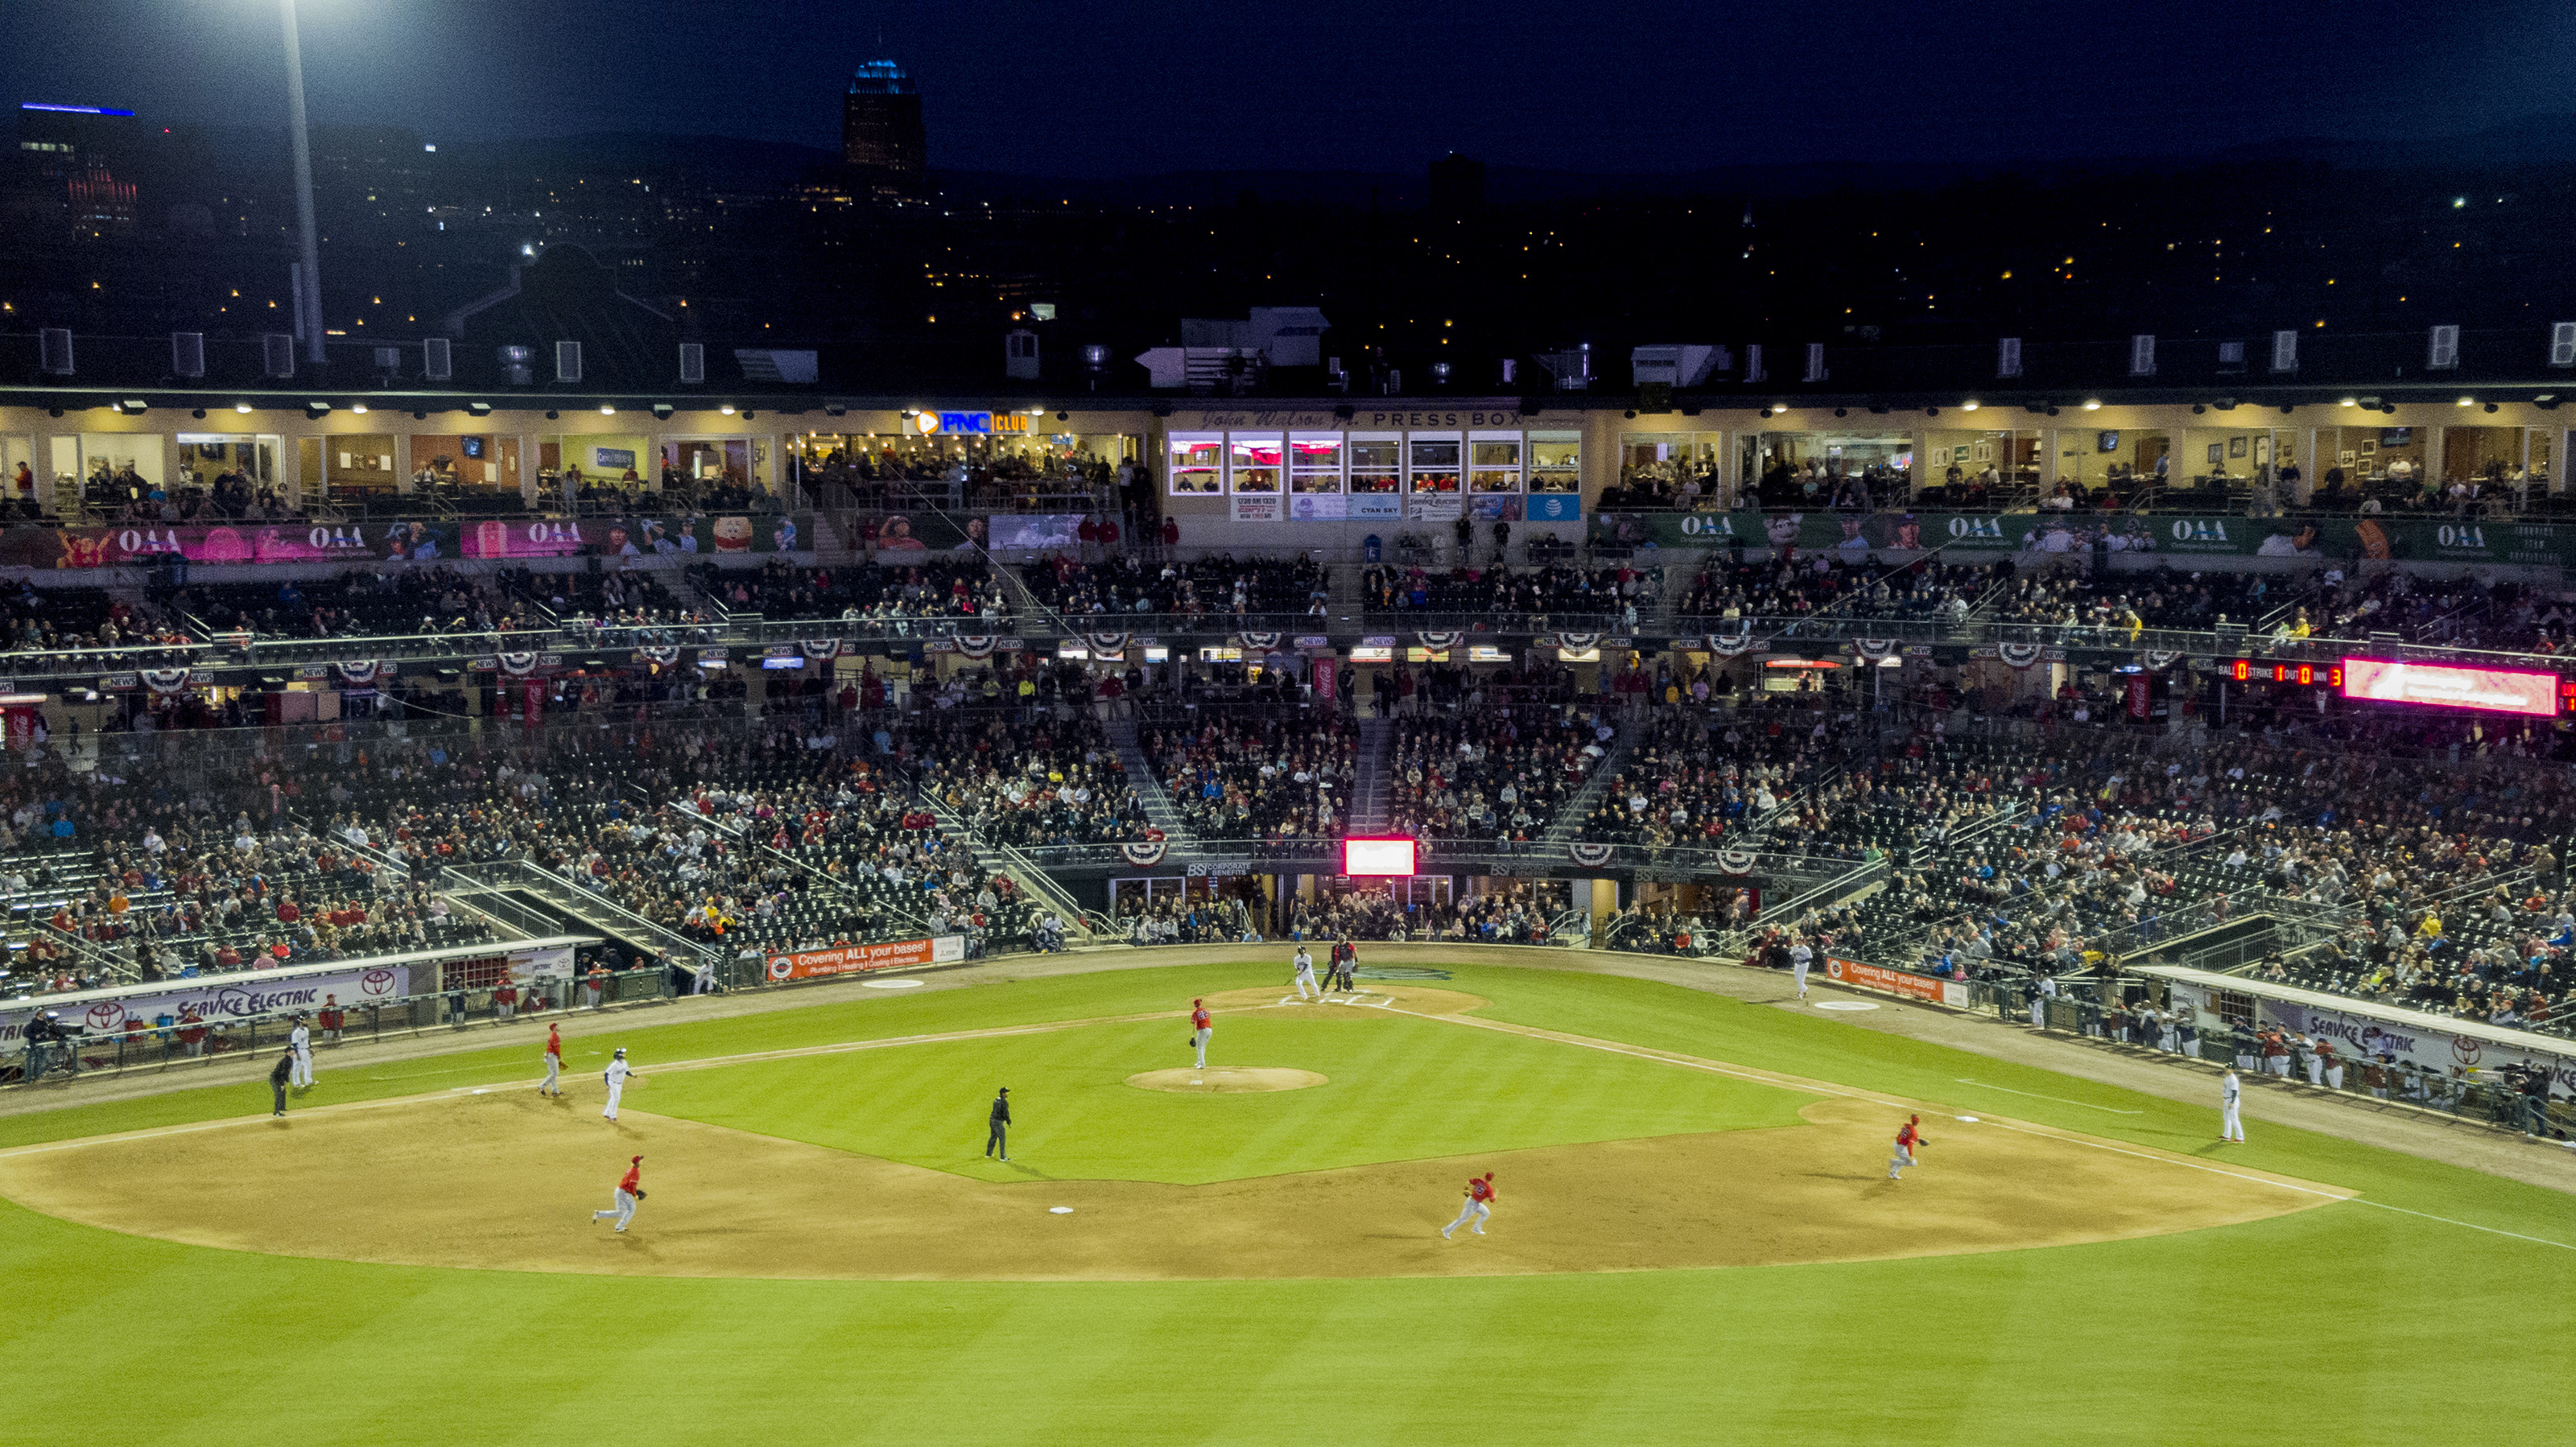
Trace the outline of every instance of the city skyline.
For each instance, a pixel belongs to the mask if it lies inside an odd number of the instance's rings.
[[[920,83],[932,168],[1078,178],[1190,170],[1411,170],[1450,149],[1488,157],[1498,168],[1659,175],[1728,167],[1898,161],[1952,166],[2209,154],[2290,140],[2415,141],[2458,137],[2556,113],[2547,99],[2576,79],[2576,48],[2536,5],[2517,4],[2394,46],[2400,12],[2389,3],[2339,9],[2331,23],[2181,0],[2147,16],[1986,5],[1931,21],[1892,6],[1633,7],[1584,25],[1523,4],[1418,9],[1397,35],[1371,10],[1336,3],[1211,26],[1197,9],[1144,4],[1038,18],[1009,6],[886,6],[819,25],[802,7],[765,0],[716,6],[556,4],[533,36],[518,9],[480,0],[401,10],[316,1],[302,7],[307,80],[317,124],[404,126],[447,141],[538,139],[609,131],[724,136],[840,150],[840,95],[859,63],[892,57]],[[0,83],[8,99],[120,106],[177,124],[282,124],[275,14],[247,0],[177,7],[160,0],[23,0],[0,19]]]

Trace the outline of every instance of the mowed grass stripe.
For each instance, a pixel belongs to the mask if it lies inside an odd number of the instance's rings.
[[[2496,1323],[2516,1342],[2515,1379],[2558,1380],[2576,1362],[2576,1255],[2358,1206],[2330,1206],[2236,1227],[2054,1250],[1867,1263],[1592,1277],[1012,1285],[591,1278],[366,1266],[208,1250],[117,1236],[0,1204],[0,1276],[13,1286],[0,1326],[17,1421],[109,1424],[120,1443],[231,1444],[297,1437],[387,1444],[552,1443],[610,1421],[625,1447],[707,1441],[1238,1443],[1729,1441],[1733,1443],[2242,1441],[2287,1418],[2326,1441],[2539,1440],[2554,1432],[2540,1397],[2499,1387]],[[1958,1075],[2144,1111],[2137,1119],[2021,1101],[2011,1115],[2146,1145],[2189,1150],[2216,1134],[2214,1112],[1666,986],[1506,969],[1460,970],[1457,983],[1517,1022],[1939,1101]],[[2239,1160],[2456,1217],[2555,1235],[2565,1196],[2257,1121]],[[1051,1019],[1112,1015],[1192,992],[1271,980],[1184,969],[1086,978],[1099,992],[1067,991]],[[923,996],[943,1009],[873,1022],[884,1036],[1016,1022],[1026,1011],[971,1000],[996,989]],[[845,1029],[705,1044],[677,1035],[645,1061],[852,1039]],[[173,1365],[201,1382],[257,1382],[269,1408],[235,1410],[219,1387],[171,1388]],[[70,1136],[156,1123],[115,1117],[118,1107]],[[1572,1072],[1611,1058],[1567,1049]]]
[[[1629,1057],[1602,1059],[1562,1044],[1388,1013],[1351,1011],[1327,1016],[1238,1012],[1224,1017],[1211,1056],[1216,1063],[1293,1066],[1327,1075],[1328,1084],[1291,1092],[1214,1096],[1147,1091],[1124,1084],[1130,1074],[1191,1063],[1181,1027],[1167,1022],[1116,1022],[1033,1036],[927,1042],[880,1050],[691,1070],[648,1083],[638,1108],[992,1180],[1044,1177],[1199,1183],[1359,1165],[1701,1131],[1793,1124],[1812,1095]],[[1014,1169],[981,1156],[990,1099],[1000,1084],[1012,1088]]]

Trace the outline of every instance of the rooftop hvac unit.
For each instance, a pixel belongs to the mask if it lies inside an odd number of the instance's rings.
[[[2296,330],[2275,330],[2272,334],[2272,342],[2270,370],[2276,373],[2294,372],[2298,369],[2297,352],[2297,342],[2298,334]]]
[[[1818,383],[1828,380],[1829,375],[1825,360],[1825,343],[1808,343],[1806,347],[1806,361],[1803,381],[1807,383]]]
[[[443,382],[453,380],[451,340],[443,337],[424,338],[424,380]]]
[[[402,349],[398,346],[381,346],[374,349],[375,370],[386,377],[400,377],[403,361]]]
[[[1725,349],[1708,345],[1659,344],[1634,347],[1631,354],[1632,382],[1637,385],[1661,384],[1681,388],[1695,388],[1703,385],[1713,370],[1725,365]]]
[[[2455,369],[2459,364],[2459,338],[2460,328],[2456,325],[2437,325],[2429,329],[2427,366],[2430,370]]]
[[[2576,366],[2576,322],[2553,323],[2549,355],[2549,365],[2560,367]]]
[[[203,332],[173,332],[171,336],[172,352],[172,376],[183,379],[202,379],[205,374],[205,353]]]
[[[2240,373],[2245,370],[2245,343],[2239,339],[2219,342],[2217,350],[2218,371],[2223,374]]]
[[[1743,379],[1747,384],[1759,383],[1767,379],[1767,372],[1763,363],[1763,348],[1760,343],[1746,345],[1746,360]]]
[[[263,333],[261,339],[263,376],[270,379],[290,379],[295,373],[295,338],[289,334],[275,333]]]
[[[1006,377],[1019,380],[1036,380],[1040,374],[1040,358],[1039,339],[1032,330],[1016,329],[1007,333],[1005,339]]]
[[[705,345],[697,342],[684,342],[679,344],[679,380],[684,384],[702,384],[705,379]]]
[[[1587,391],[1591,378],[1591,356],[1589,343],[1555,353],[1538,354],[1533,359],[1550,373],[1559,391]]]
[[[2153,376],[2156,370],[2155,358],[2156,340],[2154,334],[2134,334],[2131,339],[2129,376]]]
[[[579,383],[583,376],[581,344],[577,341],[559,340],[554,346],[556,379],[560,383]]]
[[[2018,337],[1998,338],[1997,367],[1996,374],[1998,378],[2019,378],[2022,374],[2022,339]]]
[[[42,328],[41,333],[41,364],[44,372],[51,375],[68,376],[74,373],[74,352],[72,334],[68,328]]]

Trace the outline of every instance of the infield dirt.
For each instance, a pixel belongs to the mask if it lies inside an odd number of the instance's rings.
[[[227,1249],[394,1264],[586,1273],[807,1279],[1122,1280],[1536,1274],[1866,1260],[2073,1244],[2239,1223],[2328,1203],[2346,1192],[2019,1122],[1927,1115],[1924,1160],[1900,1182],[1886,1179],[1887,1141],[1909,1106],[1782,1076],[1465,1018],[1461,1022],[1818,1089],[1795,1128],[1735,1130],[1379,1164],[1192,1186],[1049,1178],[1044,1162],[1014,1162],[1027,1178],[1002,1184],[644,1112],[631,1097],[619,1123],[602,1121],[595,1105],[520,1089],[439,1095],[27,1148],[0,1156],[0,1193],[39,1211],[107,1229]],[[1486,1237],[1440,1240],[1466,1176],[1493,1169],[1499,1198]],[[643,1153],[648,1201],[626,1235],[590,1223],[630,1155]],[[1455,1015],[1482,1002],[1458,992],[1403,990],[1405,1013]],[[1211,1000],[1237,1010],[1278,999],[1265,990]]]

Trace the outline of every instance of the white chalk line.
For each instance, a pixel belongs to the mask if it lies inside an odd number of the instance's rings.
[[[895,1047],[1055,1032],[1108,1023],[1135,1023],[1163,1019],[1169,1012],[1149,1013],[842,1042],[832,1044],[684,1060],[654,1066],[656,1074]],[[211,1130],[255,1126],[275,1118],[257,1113],[190,1124],[0,1149],[0,1159],[92,1146],[144,1141]],[[540,1076],[476,1087],[460,1086],[432,1092],[312,1107],[291,1115],[310,1116],[417,1103],[536,1086]],[[589,1049],[584,1056],[597,1056],[603,1052]],[[471,1073],[462,1069],[437,1074]],[[645,1079],[640,1070],[634,1079]]]
[[[1908,1104],[1785,1075],[1722,1065],[1712,1061],[1463,1015],[1439,1015],[1403,1009],[1389,996],[1384,1003],[1363,1006],[1388,1013],[1467,1025],[1738,1078],[1782,1088],[1867,1102],[1895,1109],[1913,1109]],[[660,1073],[914,1045],[1048,1033],[1107,1023],[1133,1023],[1162,1019],[1166,1011],[1153,1013],[876,1039],[682,1061],[656,1067]],[[2043,1129],[1987,1119],[1978,1123],[2024,1134],[2349,1203],[2355,1203],[2540,1245],[2576,1251],[2573,1245],[2383,1203],[2354,1194],[2315,1188]],[[274,1118],[254,1115],[111,1135],[0,1149],[0,1159],[100,1145],[144,1141],[213,1130],[253,1126]],[[472,1094],[476,1087],[452,1087],[442,1092],[324,1106],[298,1114],[330,1114],[413,1104]],[[479,1088],[487,1092],[531,1083],[523,1081]]]
[[[1967,1078],[1956,1078],[1953,1082],[1978,1088],[2097,1110],[2122,1115],[2144,1115],[2143,1111],[2125,1110],[1997,1086]]]

